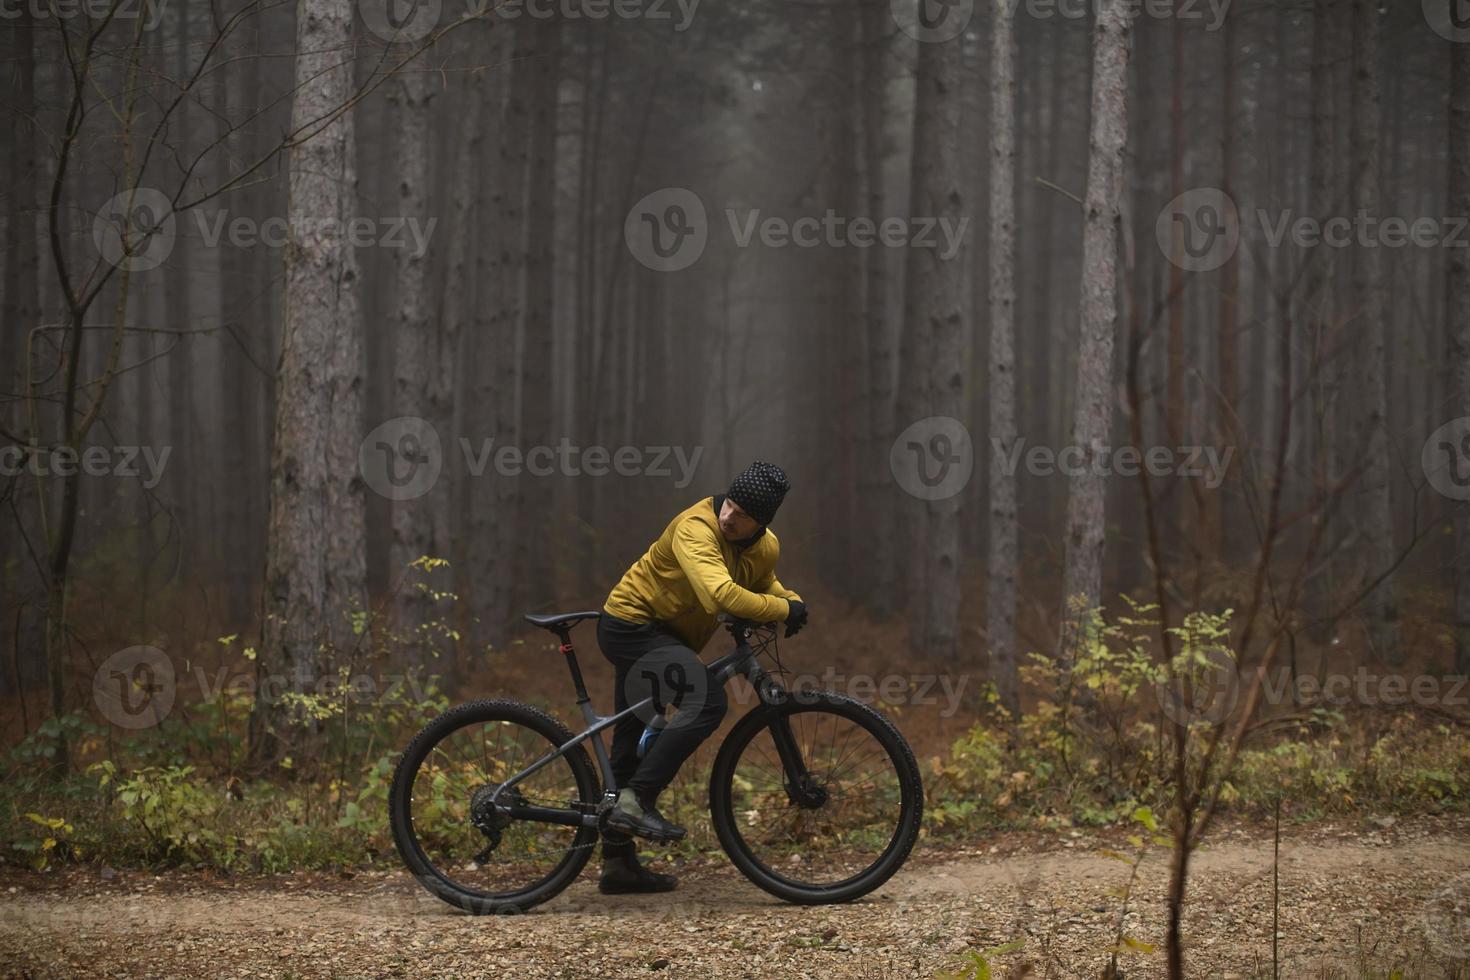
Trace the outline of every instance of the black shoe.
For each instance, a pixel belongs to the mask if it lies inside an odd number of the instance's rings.
[[[654,893],[671,891],[676,887],[677,879],[674,875],[657,873],[644,868],[639,864],[636,845],[630,840],[621,841],[605,840],[602,847],[604,861],[599,884],[599,891],[604,894]]]
[[[653,806],[644,806],[631,789],[622,789],[619,794],[617,802],[608,817],[607,827],[655,841],[676,841],[686,836],[686,830],[665,820]]]

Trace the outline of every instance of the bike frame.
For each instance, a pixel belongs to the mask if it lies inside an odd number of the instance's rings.
[[[654,697],[646,698],[620,712],[606,716],[598,714],[592,705],[578,662],[568,625],[554,630],[560,641],[559,650],[565,657],[577,693],[577,702],[587,727],[564,744],[547,753],[500,785],[488,800],[498,809],[516,819],[572,826],[598,826],[602,814],[616,802],[617,788],[609,753],[601,733],[622,719],[653,705]],[[602,803],[593,814],[576,810],[500,803],[501,794],[590,739],[605,788]],[[737,674],[745,676],[758,693],[763,706],[779,705],[786,696],[785,689],[761,667],[749,642],[754,625],[740,621],[727,626],[736,640],[736,649],[706,666],[713,680],[722,686]],[[772,724],[772,735],[793,793],[802,792],[808,784],[807,770],[787,719],[779,715]]]

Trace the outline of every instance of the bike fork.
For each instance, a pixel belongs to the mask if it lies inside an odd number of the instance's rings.
[[[792,803],[807,808],[818,808],[826,802],[827,795],[808,770],[797,739],[791,727],[791,714],[775,710],[789,698],[789,694],[769,678],[767,674],[757,666],[748,674],[772,716],[768,726],[785,774],[785,788]]]

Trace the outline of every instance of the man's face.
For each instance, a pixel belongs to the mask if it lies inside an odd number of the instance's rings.
[[[718,520],[722,533],[727,540],[735,541],[747,538],[754,534],[761,526],[756,520],[748,515],[734,502],[727,498],[723,502]]]

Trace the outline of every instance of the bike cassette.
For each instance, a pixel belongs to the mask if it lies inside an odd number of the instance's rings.
[[[500,785],[482,785],[472,793],[470,804],[470,823],[487,838],[487,847],[477,858],[477,862],[483,862],[501,841],[502,831],[510,825],[513,819],[507,811],[509,807],[527,805],[524,796],[514,786],[499,793],[499,797],[495,798]]]

